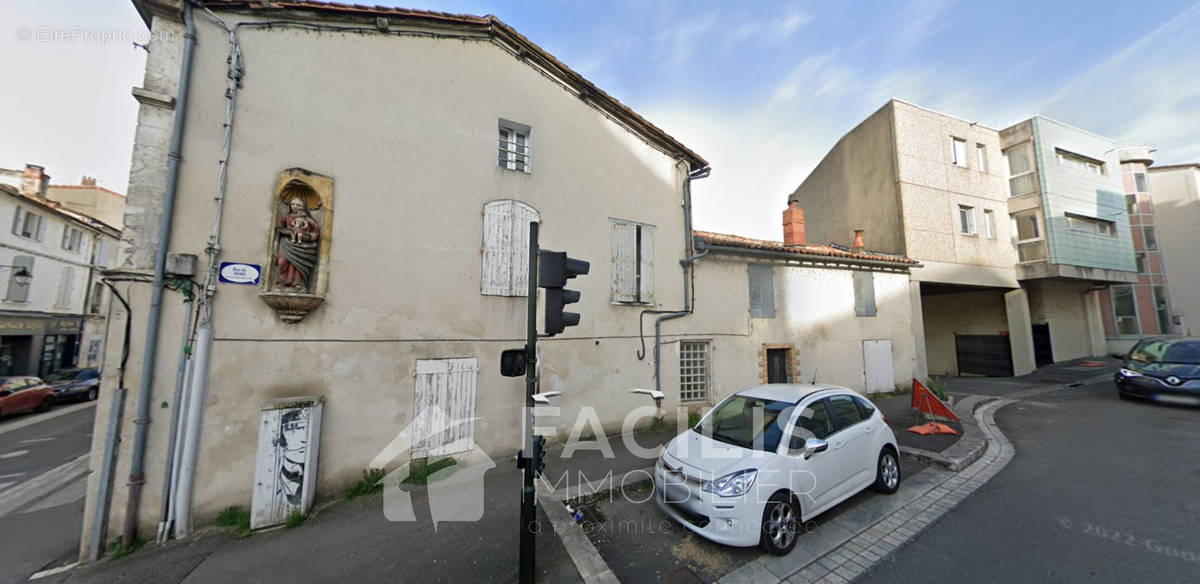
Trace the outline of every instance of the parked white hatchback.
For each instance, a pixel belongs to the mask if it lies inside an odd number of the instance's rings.
[[[663,511],[689,529],[715,542],[736,546],[759,546],[776,555],[788,554],[794,547],[803,524],[867,487],[889,494],[896,492],[901,482],[896,438],[875,406],[852,390],[838,386],[803,384],[773,384],[753,387],[735,393],[710,410],[697,425],[674,438],[662,452],[655,469],[656,500]]]

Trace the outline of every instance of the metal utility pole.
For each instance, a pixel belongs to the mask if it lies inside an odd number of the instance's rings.
[[[523,459],[523,483],[521,495],[520,527],[519,578],[520,584],[530,584],[534,583],[535,548],[537,528],[536,519],[534,477],[533,419],[534,397],[537,379],[537,333],[536,322],[539,254],[538,235],[539,224],[531,221],[529,228],[527,319],[526,369],[525,416]]]

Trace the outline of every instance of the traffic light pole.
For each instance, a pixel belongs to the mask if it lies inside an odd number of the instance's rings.
[[[524,448],[522,452],[525,458],[520,515],[521,524],[519,562],[519,580],[521,584],[530,584],[534,583],[535,547],[537,529],[536,520],[534,479],[533,414],[535,389],[537,378],[537,356],[536,352],[537,332],[536,324],[539,256],[538,233],[539,224],[532,221],[529,225],[529,233],[526,366],[526,394],[524,413],[525,418],[524,431]]]

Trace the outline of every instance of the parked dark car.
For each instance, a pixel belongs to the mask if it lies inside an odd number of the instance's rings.
[[[8,415],[30,410],[45,411],[50,409],[54,402],[52,389],[39,378],[28,376],[9,376],[0,378],[0,416]]]
[[[1125,361],[1114,377],[1119,394],[1123,399],[1133,397],[1150,399],[1158,402],[1200,406],[1200,338],[1148,338],[1138,342],[1125,357]]]
[[[63,369],[48,376],[46,380],[53,390],[55,401],[87,400],[91,401],[97,399],[100,382],[100,372],[95,368]]]

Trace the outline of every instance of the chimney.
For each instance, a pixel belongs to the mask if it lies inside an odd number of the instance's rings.
[[[785,245],[802,245],[806,244],[805,224],[804,212],[800,207],[798,201],[789,201],[788,207],[783,213],[783,237]]]
[[[49,182],[50,177],[44,173],[44,167],[27,163],[22,174],[20,190],[23,196],[45,198],[47,186]]]
[[[96,178],[88,176],[82,176],[80,185],[85,186],[89,186],[93,187],[96,186]]]
[[[852,248],[857,251],[862,251],[865,247],[863,237],[865,229],[858,229],[854,231],[855,235]]]

